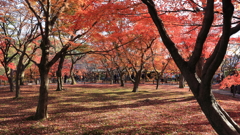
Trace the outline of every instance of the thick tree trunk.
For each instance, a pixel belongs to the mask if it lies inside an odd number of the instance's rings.
[[[41,80],[39,92],[40,92],[39,97],[38,105],[37,108],[36,113],[34,118],[38,120],[40,119],[44,119],[48,117],[47,111],[48,99],[48,91],[49,79],[48,75],[49,69],[43,66],[41,66],[40,72],[40,76]]]
[[[23,81],[24,80],[24,76],[23,75],[20,76],[19,81],[20,81],[20,85],[22,85],[22,86],[24,85],[24,81]],[[22,73],[23,74],[23,73]]]
[[[204,64],[204,59],[205,58],[201,57],[198,62],[196,66],[196,73],[199,78],[201,78],[203,66]]]
[[[143,3],[147,5],[150,14],[153,21],[158,29],[160,35],[165,46],[166,46],[175,62],[181,71],[200,106],[212,126],[219,135],[240,135],[240,128],[231,118],[217,103],[211,91],[211,81],[214,74],[220,65],[226,53],[227,48],[229,41],[230,35],[231,35],[239,31],[240,27],[240,23],[232,28],[232,18],[234,7],[230,0],[222,0],[223,21],[222,34],[220,39],[215,47],[213,52],[210,56],[206,61],[203,68],[200,76],[196,78],[196,66],[200,59],[203,51],[203,47],[211,28],[214,20],[214,0],[208,0],[204,10],[205,11],[201,29],[197,37],[195,47],[189,61],[185,61],[179,53],[174,43],[168,34],[161,19],[159,18],[158,13],[155,7],[153,0],[142,0]]]
[[[138,92],[138,88],[140,83],[141,77],[141,71],[138,71],[135,78],[134,86],[132,92]]]
[[[24,80],[23,82],[24,78],[24,73],[25,67],[20,74],[20,79],[19,77],[20,83],[20,85],[23,86],[24,84]]]
[[[216,101],[213,95],[211,93],[211,96],[201,97],[203,98],[198,99],[199,104],[202,110],[211,124],[212,126],[219,135],[239,135],[240,131],[239,127],[238,126],[231,118],[219,105]]]
[[[207,118],[211,125],[219,135],[239,135],[240,131],[240,128],[238,124],[233,121],[233,120],[227,113],[217,102],[214,96],[211,91],[211,83],[208,82],[207,79],[203,79],[202,81],[199,81],[195,74],[187,72],[183,73],[183,75],[184,76],[185,76],[187,83],[188,83],[191,90],[199,104],[203,112]]]

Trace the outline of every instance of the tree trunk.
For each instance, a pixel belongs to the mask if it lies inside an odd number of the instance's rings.
[[[62,69],[64,61],[66,54],[66,52],[64,52],[62,56],[61,55],[60,60],[58,66],[58,70],[56,71],[57,81],[57,87],[56,91],[62,91],[63,90],[63,86],[62,73]]]
[[[49,68],[42,66],[41,65],[40,72],[40,76],[41,80],[39,92],[40,92],[39,97],[38,105],[37,108],[35,116],[35,119],[39,120],[40,119],[44,119],[48,117],[47,111],[48,99],[48,92],[49,78],[48,76]]]
[[[72,61],[70,69],[70,75],[71,81],[71,85],[75,85],[76,83],[76,79],[75,81],[73,70],[74,66],[74,62],[72,57]]]
[[[15,85],[16,91],[16,93],[15,98],[19,98],[20,96],[20,79],[22,74],[23,66],[23,62],[22,64],[23,58],[24,55],[21,55],[19,59],[19,61],[17,65],[16,78],[15,83],[16,87]]]
[[[124,73],[120,73],[120,81],[121,85],[119,86],[124,87],[125,86]]]
[[[184,88],[185,86],[185,80],[182,74],[180,74],[179,79],[179,88]]]
[[[198,98],[198,102],[202,110],[211,124],[212,126],[219,135],[239,135],[240,131],[239,127],[238,126],[231,118],[219,105],[216,101],[213,95],[211,94],[212,95],[207,97],[203,97],[199,99]]]
[[[203,66],[204,64],[204,59],[205,58],[201,57],[198,62],[196,66],[196,73],[199,78],[201,78]]]
[[[134,86],[132,92],[138,92],[138,87],[140,83],[141,77],[141,70],[137,72],[135,79]]]
[[[211,91],[211,81],[214,74],[220,65],[226,53],[227,48],[229,41],[230,35],[231,35],[239,31],[240,27],[240,24],[233,27],[231,22],[234,9],[232,2],[228,0],[222,0],[223,21],[222,34],[212,54],[206,61],[203,68],[200,79],[196,75],[196,65],[200,58],[202,54],[204,44],[206,40],[214,19],[214,1],[207,1],[207,6],[205,6],[205,12],[202,25],[202,28],[199,33],[197,38],[195,47],[191,57],[190,57],[188,62],[185,61],[178,52],[178,50],[175,45],[175,44],[167,33],[161,18],[159,18],[158,13],[155,7],[153,0],[142,0],[143,3],[147,5],[149,13],[158,30],[164,44],[167,48],[172,56],[177,66],[178,66],[186,80],[191,90],[198,102],[202,110],[212,126],[219,135],[240,135],[240,128],[231,118],[217,103]]]
[[[237,123],[235,123],[232,119],[227,113],[217,102],[214,96],[211,91],[211,85],[207,86],[203,85],[203,83],[196,83],[197,81],[197,79],[195,79],[191,78],[193,79],[188,79],[187,81],[194,95],[194,96],[197,100],[203,112],[207,118],[211,125],[219,135],[239,135],[240,131],[240,128]],[[198,92],[200,91],[210,91],[210,93],[206,92],[199,94]]]
[[[20,96],[20,78],[18,73],[16,73],[16,79],[15,83],[16,87],[15,85],[16,91],[16,93],[15,98],[19,98]],[[18,71],[17,70],[17,72],[18,72]]]
[[[14,92],[14,88],[13,77],[13,71],[14,70],[10,69],[10,73],[8,74],[7,72],[7,76],[10,88],[10,92]]]
[[[161,76],[160,75],[157,71],[156,74],[157,72],[156,85],[156,89],[158,89]]]
[[[71,85],[75,85],[76,83],[76,81],[73,74],[70,76],[71,80]]]
[[[24,78],[24,73],[21,73],[19,80],[20,81],[20,85],[24,85],[24,80],[23,82]]]
[[[57,87],[56,91],[62,91],[63,89],[63,82],[62,77],[57,76]]]
[[[42,55],[41,59],[40,64],[38,64],[39,71],[40,75],[40,83],[38,103],[36,111],[34,118],[34,119],[38,120],[47,118],[48,116],[47,112],[48,98],[48,94],[49,80],[49,76],[48,76],[51,65],[49,65],[49,52],[50,44],[48,39],[44,39],[46,40],[42,40],[42,42],[40,46],[42,51]],[[53,61],[52,66],[54,63]]]
[[[11,77],[7,77],[8,79],[9,84],[10,88],[10,92],[14,92],[14,87],[13,78]]]

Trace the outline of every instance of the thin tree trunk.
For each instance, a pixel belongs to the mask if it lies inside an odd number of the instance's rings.
[[[63,87],[63,82],[62,77],[57,76],[57,87],[56,91],[60,91],[64,90]]]
[[[157,71],[157,75],[156,82],[157,80],[156,84],[156,88],[157,90],[159,86],[160,76],[160,75]]]
[[[75,81],[73,70],[74,66],[74,62],[73,58],[71,58],[72,61],[70,69],[70,75],[71,81],[71,85],[75,85],[76,83],[76,79]],[[74,56],[70,56],[72,57]]]
[[[16,76],[16,79],[15,84],[16,86],[15,85],[16,90],[15,98],[19,98],[20,96],[20,78],[18,73]]]
[[[124,73],[120,73],[120,81],[121,85],[119,86],[124,87],[125,86]]]
[[[66,54],[66,52],[64,52],[62,56],[61,55],[60,60],[58,66],[58,70],[56,71],[57,81],[57,87],[56,91],[62,91],[63,90],[63,86],[62,73],[62,69],[64,61]]]

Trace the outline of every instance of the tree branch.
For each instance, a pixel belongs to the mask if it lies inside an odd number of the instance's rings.
[[[206,5],[205,11],[206,11],[204,16],[202,28],[201,29],[196,40],[196,44],[193,52],[188,63],[190,68],[195,71],[195,69],[196,65],[200,58],[202,54],[203,46],[204,42],[205,42],[211,27],[212,23],[213,23],[214,13],[214,0],[208,0],[207,3],[207,7]]]
[[[182,69],[188,65],[185,64],[187,64],[179,53],[178,50],[175,45],[173,41],[171,40],[164,27],[164,25],[162,21],[158,16],[157,11],[155,8],[154,2],[151,0],[142,0],[143,3],[147,5],[149,13],[150,14],[153,21],[157,27],[163,42],[169,51],[172,56],[172,57],[180,69]]]

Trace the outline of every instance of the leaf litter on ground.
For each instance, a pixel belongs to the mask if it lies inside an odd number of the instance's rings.
[[[55,86],[51,85],[49,92],[49,102],[48,107],[49,119],[37,121],[26,119],[35,114],[38,98],[38,90],[39,86],[25,86],[21,88],[21,98],[17,99],[14,99],[14,93],[8,91],[8,89],[0,89],[1,96],[0,101],[1,106],[0,111],[0,134],[112,134],[129,134],[133,135],[140,134],[158,134],[163,135],[167,134],[190,135],[200,135],[205,134],[212,135],[216,135],[213,129],[202,112],[192,94],[188,88],[181,89],[176,85],[160,85],[158,90],[155,89],[155,85],[147,84],[141,84],[139,87],[139,92],[132,93],[132,86],[130,83],[125,87],[120,87],[119,84],[80,84],[72,86],[70,85],[64,86],[68,89],[64,91],[55,91]],[[219,103],[237,123],[240,123],[240,111],[239,99],[224,95],[219,94],[215,94],[216,98]]]

